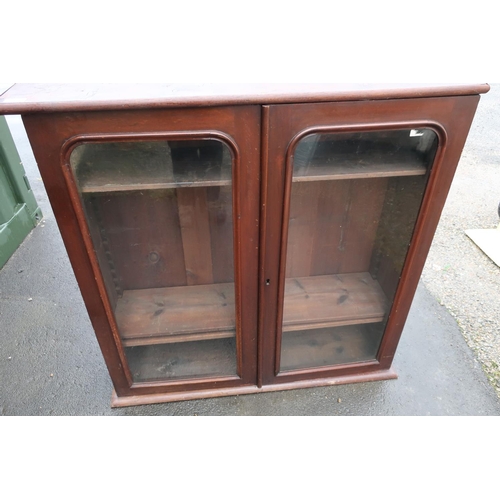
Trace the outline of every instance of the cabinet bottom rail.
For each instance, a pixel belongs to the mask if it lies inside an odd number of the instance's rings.
[[[260,388],[254,385],[226,388],[188,391],[156,394],[149,394],[129,396],[120,396],[113,390],[111,401],[111,407],[115,408],[165,403],[222,397],[300,389],[356,383],[371,382],[397,379],[399,375],[391,368],[368,372],[361,374],[357,374],[280,383],[267,385]]]

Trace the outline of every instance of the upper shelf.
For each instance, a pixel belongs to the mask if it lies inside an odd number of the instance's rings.
[[[361,162],[352,162],[352,164],[330,166],[326,164],[318,164],[309,166],[304,173],[298,173],[293,176],[293,182],[304,182],[334,180],[342,180],[366,178],[389,177],[417,176],[426,174],[427,168],[418,163],[404,162],[392,164],[368,164]]]
[[[401,155],[398,159],[394,158],[394,163],[371,161],[367,161],[362,158],[354,160],[347,158],[338,158],[335,164],[331,164],[327,161],[323,162],[319,161],[310,164],[306,167],[302,169],[298,169],[294,171],[293,182],[303,182],[333,180],[342,180],[362,178],[391,177],[414,176],[425,175],[427,171],[427,167],[417,158],[407,155]]]
[[[71,155],[71,164],[81,193],[102,193],[192,187],[222,186],[231,185],[231,156],[227,147],[221,142],[213,140],[203,141],[163,141],[116,143],[90,143],[77,146]]]
[[[425,175],[432,164],[437,149],[438,141],[436,133],[430,129],[415,130],[403,129],[404,130],[367,131],[352,133],[338,133],[312,134],[300,140],[294,152],[293,163],[293,182],[300,182],[365,178],[411,176]]]

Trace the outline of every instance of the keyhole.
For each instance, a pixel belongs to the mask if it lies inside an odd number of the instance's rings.
[[[266,282],[266,286],[269,286],[270,284],[270,279],[267,279]]]

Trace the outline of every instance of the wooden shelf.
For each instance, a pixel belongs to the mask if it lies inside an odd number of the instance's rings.
[[[122,298],[118,299],[116,314],[117,323],[125,346],[149,345],[235,337],[235,320],[234,284],[218,284],[125,291]],[[287,332],[356,324],[375,323],[383,320],[387,310],[387,301],[378,283],[372,279],[369,273],[348,274],[286,279],[283,331]]]
[[[153,182],[146,182],[136,183],[130,182],[126,179],[122,179],[123,183],[105,183],[100,181],[103,179],[94,179],[94,180],[84,184],[82,186],[81,192],[86,194],[93,193],[109,193],[118,192],[156,190],[173,189],[191,187],[189,188],[202,187],[227,186],[232,184],[230,180],[203,181],[167,182],[155,181],[151,179],[147,180]]]
[[[160,381],[192,378],[237,376],[237,364],[236,343],[234,338],[206,340],[202,342],[186,342],[173,344],[140,346],[127,348],[127,358],[133,378],[136,382],[146,381],[151,382],[156,380]]]
[[[381,322],[384,318],[387,310],[387,300],[378,283],[373,279],[369,273],[348,273],[350,274],[328,275],[287,279],[285,286],[285,299],[283,317],[283,331],[286,332],[346,325]]]
[[[115,314],[121,336],[126,346],[148,345],[234,337],[236,328],[235,322],[234,283],[227,284],[215,284],[125,291],[118,301]]]
[[[157,142],[85,144],[75,149],[71,157],[71,162],[82,193],[104,193],[149,190],[159,190],[189,187],[206,187],[231,185],[231,156],[220,147],[219,152],[204,148],[201,155],[188,155],[182,151],[190,148],[182,148],[181,153],[174,153],[166,141]],[[196,150],[197,141],[192,147]]]
[[[323,328],[301,332],[291,332],[283,336],[280,369],[284,371],[296,370],[339,365],[366,361],[375,360],[384,329],[382,324],[358,324],[338,327],[334,329],[328,328]]]
[[[335,136],[327,135],[315,140],[316,136],[312,136],[301,143],[296,149],[294,159],[294,173],[293,182],[300,182],[364,178],[411,176],[425,175],[432,162],[431,151],[422,152],[416,151],[417,143],[412,141],[408,131],[394,131],[386,134],[373,133],[361,134],[339,134]],[[371,140],[366,137],[376,134]]]
[[[293,182],[302,182],[355,179],[390,177],[416,176],[425,175],[427,171],[426,167],[416,164],[413,165],[409,164],[392,164],[369,165],[360,163],[346,166],[312,165],[305,169],[303,174],[298,173],[293,176]]]

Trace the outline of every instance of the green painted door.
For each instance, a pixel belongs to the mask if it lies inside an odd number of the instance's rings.
[[[41,219],[42,215],[31,189],[18,153],[6,121],[4,117],[0,115],[0,269],[6,263],[25,238]]]

